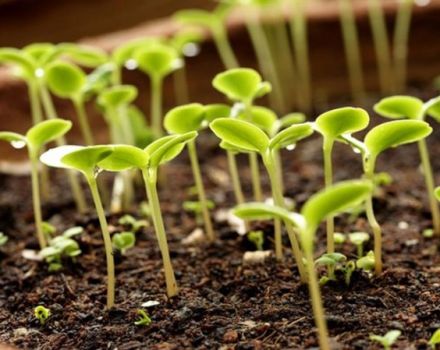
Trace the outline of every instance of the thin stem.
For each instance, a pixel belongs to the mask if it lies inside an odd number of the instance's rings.
[[[351,89],[353,98],[355,102],[360,104],[364,101],[365,97],[364,82],[363,77],[359,43],[355,20],[351,4],[351,0],[339,0],[341,22],[341,26],[343,35],[346,57],[348,66]]]
[[[407,65],[408,45],[408,41],[414,0],[402,0],[398,9],[394,33],[394,41],[393,39],[394,47],[393,54],[395,74],[397,92],[401,92],[405,90],[407,77]]]
[[[259,167],[258,157],[256,153],[252,152],[253,153],[249,153],[249,158],[251,174],[253,191],[254,196],[254,200],[258,202],[261,202],[263,198],[262,194]]]
[[[206,196],[198,159],[197,152],[195,144],[195,140],[191,140],[193,141],[188,142],[188,148],[191,165],[199,200],[202,210],[203,219],[206,233],[210,241],[215,241],[215,234],[213,228],[212,221],[210,215]]]
[[[156,235],[161,253],[164,266],[164,270],[168,297],[172,297],[178,294],[178,290],[170,257],[166,234],[161,212],[159,199],[158,197],[156,185],[157,177],[157,170],[145,170],[142,171],[148,198],[151,209],[151,213],[153,220]]]
[[[242,204],[245,202],[244,196],[239,175],[236,159],[235,155],[230,151],[226,151],[227,155],[228,165],[229,171],[231,178],[235,199],[237,205]],[[249,230],[249,225],[248,221],[243,221],[245,222],[245,226],[247,231]]]
[[[79,122],[80,127],[85,144],[89,146],[94,144],[94,141],[90,126],[89,124],[87,115],[84,104],[84,101],[83,101],[79,99],[77,100],[73,100],[73,102],[75,109]]]
[[[391,66],[390,50],[385,20],[382,7],[381,6],[379,0],[368,0],[370,24],[373,32],[373,37],[379,73],[379,78],[381,90],[383,94],[391,93],[392,91],[393,76]]]
[[[332,158],[332,152],[334,141],[326,137],[325,136],[323,146],[324,164],[325,186],[326,188],[332,185],[333,181]],[[326,221],[327,246],[327,253],[333,253],[335,248],[334,247],[334,216],[329,216]]]
[[[31,171],[32,193],[33,207],[35,223],[38,241],[41,249],[45,248],[47,246],[47,242],[43,232],[43,221],[41,208],[40,195],[39,183],[38,166],[38,155],[33,152],[29,150],[29,155],[31,162]]]
[[[188,103],[189,99],[188,83],[187,78],[186,71],[186,67],[184,64],[180,69],[176,70],[173,74],[174,88],[176,101],[176,105],[182,105]]]
[[[151,80],[151,122],[153,134],[158,138],[162,136],[162,78],[152,77]]]
[[[418,141],[418,145],[425,181],[426,188],[429,200],[432,218],[433,224],[434,233],[438,236],[440,236],[440,216],[439,205],[434,195],[434,180],[432,168],[427,147],[426,140],[422,139],[423,140]]]
[[[90,187],[91,192],[95,207],[98,217],[103,237],[106,256],[107,270],[107,309],[113,307],[115,298],[115,279],[114,260],[112,247],[112,243],[105,214],[100,197],[96,180],[93,176],[87,176],[87,180]]]
[[[305,253],[307,263],[306,264],[309,281],[308,285],[310,294],[315,322],[318,332],[319,348],[322,350],[330,350],[328,335],[327,325],[325,319],[325,314],[322,302],[317,275],[314,266],[313,255],[310,251]]]
[[[284,173],[283,169],[283,165],[281,157],[280,151],[276,151],[274,154],[274,158],[276,170],[276,172],[278,176],[278,181],[280,188],[281,192],[284,193],[284,179],[283,175]]]
[[[239,64],[228,39],[227,33],[222,22],[212,29],[213,38],[219,54],[225,68],[230,69],[239,67]]]

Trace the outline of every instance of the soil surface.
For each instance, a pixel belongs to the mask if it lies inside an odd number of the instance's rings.
[[[78,239],[83,254],[74,261],[66,261],[63,270],[56,273],[47,272],[47,264],[23,258],[23,249],[37,249],[32,220],[30,183],[27,177],[0,176],[0,230],[9,236],[9,242],[0,249],[0,341],[22,349],[309,349],[318,347],[307,287],[301,284],[285,237],[285,261],[278,263],[272,257],[263,264],[251,266],[243,264],[243,254],[254,247],[225,222],[215,221],[218,239],[214,244],[182,245],[181,240],[198,227],[192,215],[182,210],[182,201],[194,198],[187,192],[193,182],[185,153],[167,167],[168,180],[160,190],[163,213],[180,294],[169,301],[166,297],[160,255],[152,227],[145,228],[137,234],[137,244],[124,255],[115,252],[117,282],[116,306],[109,311],[105,310],[105,262],[103,246],[96,216],[92,213],[82,217],[75,213],[75,208],[61,172],[50,172],[53,180],[49,201],[44,205],[45,217],[61,231],[74,225],[82,225],[86,230]],[[392,329],[402,330],[396,349],[427,349],[427,340],[440,325],[440,267],[439,240],[424,238],[421,231],[431,226],[416,145],[410,145],[386,153],[379,160],[377,170],[389,172],[394,181],[378,191],[375,201],[377,217],[383,228],[385,269],[382,275],[370,279],[365,273],[355,272],[348,287],[342,281],[327,283],[322,291],[333,349],[379,349],[369,339],[369,334],[383,334]],[[321,141],[317,135],[299,144],[295,151],[283,153],[286,195],[294,199],[299,207],[313,193],[323,187]],[[220,181],[227,172],[226,156],[216,146],[216,140],[209,135],[201,135],[200,156],[210,198],[217,202],[217,211],[233,205],[233,197],[229,183]],[[361,173],[360,157],[343,144],[335,147],[335,180],[354,178]],[[362,213],[352,221],[342,215],[336,222],[337,231],[346,232],[370,230]],[[158,301],[159,305],[146,309],[152,320],[150,326],[136,326],[137,312],[146,301]],[[429,139],[434,169],[440,171],[440,140],[438,132]],[[40,304],[48,308],[53,313],[43,327],[33,316],[33,308]],[[250,195],[247,157],[239,157],[245,192]],[[255,223],[255,227],[265,231],[265,248],[272,248],[271,223]],[[355,258],[356,250],[351,244],[346,243],[338,249],[350,258]],[[319,231],[316,256],[325,251],[324,231]],[[117,215],[108,217],[114,231],[121,231]],[[267,177],[263,175],[263,183],[267,195],[269,190]],[[138,200],[144,199],[143,188],[138,188]]]

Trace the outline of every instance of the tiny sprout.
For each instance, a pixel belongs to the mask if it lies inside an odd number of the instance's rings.
[[[8,240],[8,236],[7,236],[2,232],[0,232],[0,246],[2,246],[6,244]]]
[[[383,336],[376,335],[372,334],[370,336],[370,340],[377,342],[378,342],[383,346],[384,350],[390,350],[393,344],[394,344],[401,334],[401,330],[393,330],[389,331]]]
[[[345,234],[339,232],[335,232],[333,236],[334,243],[338,245],[339,245],[343,244],[346,240],[346,238]]]
[[[356,265],[355,261],[351,260],[344,265],[343,270],[345,282],[346,285],[349,286],[351,282],[351,277],[353,273],[356,269]]]
[[[330,280],[334,280],[336,279],[335,274],[335,268],[339,265],[343,263],[347,260],[346,256],[340,253],[334,252],[332,253],[327,253],[322,255],[322,256],[315,260],[315,265],[322,266],[326,266],[328,269],[329,274],[328,275],[328,279]]]
[[[135,234],[132,232],[120,232],[122,233],[117,233],[113,235],[112,240],[113,245],[116,249],[120,250],[123,255],[125,254],[127,250],[131,248],[135,245],[136,239]]]
[[[42,224],[42,228],[44,235],[48,238],[49,238],[54,235],[56,231],[56,227],[48,222],[44,221]]]
[[[356,261],[356,267],[363,270],[367,272],[374,270],[375,266],[375,255],[373,251],[369,251],[366,255],[360,258]]]
[[[363,256],[363,247],[365,243],[369,241],[370,237],[368,233],[364,232],[353,232],[348,235],[349,241],[357,247],[357,254],[358,258],[362,258]]]
[[[256,231],[250,231],[247,235],[248,240],[254,244],[256,249],[259,251],[261,251],[263,250],[264,238],[264,232],[260,230]]]
[[[433,229],[425,229],[424,231],[423,229],[422,235],[423,237],[428,238],[432,238],[434,236],[434,232]]]
[[[34,308],[34,314],[36,318],[37,318],[41,325],[44,325],[48,319],[51,315],[51,313],[50,309],[46,308],[42,305],[40,305]]]
[[[197,201],[186,201],[184,202],[183,203],[183,209],[188,212],[193,212],[196,216],[196,221],[199,223],[203,223],[203,210],[204,206],[201,202]],[[206,204],[208,209],[211,210],[215,208],[215,204],[212,200],[207,200]]]
[[[152,321],[151,319],[145,311],[141,309],[137,310],[137,312],[139,317],[134,323],[135,325],[140,326],[148,326],[150,325]]]
[[[118,223],[121,225],[125,226],[135,233],[139,231],[142,227],[146,227],[149,226],[148,221],[144,220],[139,220],[135,219],[132,215],[127,214],[118,219]]]
[[[433,334],[428,343],[431,347],[434,350],[436,349],[436,346],[440,344],[440,328],[439,327]]]

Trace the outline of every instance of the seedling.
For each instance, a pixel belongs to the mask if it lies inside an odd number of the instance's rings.
[[[256,249],[256,250],[261,251],[263,250],[264,240],[264,232],[260,230],[256,231],[250,231],[247,235],[248,240],[254,244]]]
[[[392,346],[397,340],[401,334],[401,331],[397,330],[392,330],[387,332],[384,336],[374,335],[375,334],[370,335],[370,340],[380,343],[383,347],[384,350],[390,350]]]
[[[319,343],[321,349],[326,350],[330,349],[327,329],[317,276],[314,266],[313,256],[314,250],[314,242],[316,231],[321,221],[328,216],[342,212],[346,209],[363,201],[371,194],[373,187],[370,181],[366,180],[355,180],[342,182],[317,193],[309,199],[303,207],[300,214],[296,213],[292,213],[282,207],[256,203],[251,203],[237,206],[234,210],[235,215],[247,219],[259,220],[263,219],[276,218],[289,222],[297,228],[300,232],[300,238],[305,258],[307,271],[309,290],[313,307],[313,311],[316,325],[318,329]]]
[[[140,231],[141,228],[149,226],[149,225],[148,221],[144,220],[138,220],[133,217],[133,216],[127,214],[118,219],[118,223],[123,226],[128,228],[131,232],[135,233],[139,231]]]
[[[343,107],[329,111],[320,115],[316,120],[316,129],[323,137],[323,150],[324,166],[325,186],[328,187],[333,183],[332,154],[333,146],[336,139],[342,135],[349,135],[364,129],[368,126],[369,120],[368,112],[360,108]],[[327,252],[330,253],[334,252],[334,244],[333,240],[334,226],[334,221],[332,217],[327,218]]]
[[[369,273],[375,269],[375,255],[373,251],[369,251],[366,255],[360,258],[356,261],[356,267],[365,271]]]
[[[337,232],[336,231],[333,235],[333,240],[336,246],[337,245],[341,245],[346,241],[346,237],[343,233]]]
[[[145,311],[141,309],[137,310],[137,312],[139,317],[134,323],[135,325],[140,326],[148,326],[150,325],[152,321],[151,319]]]
[[[328,271],[328,276],[325,276],[325,281],[330,280],[336,280],[335,274],[335,270],[337,266],[342,264],[346,262],[347,258],[346,256],[340,253],[334,252],[332,253],[327,253],[322,255],[322,256],[315,260],[315,265],[322,266],[326,266]]]
[[[41,209],[39,177],[38,170],[38,158],[43,147],[48,143],[55,140],[63,135],[71,128],[72,122],[59,119],[55,119],[53,120],[43,121],[30,128],[25,135],[11,132],[0,132],[0,140],[9,142],[13,147],[18,148],[27,147],[28,154],[31,164],[31,172],[32,192],[33,206],[36,229],[37,236],[41,250],[47,245],[46,239],[43,232],[42,222],[43,222]]]
[[[99,171],[98,163],[110,155],[113,151],[112,146],[87,146],[89,147],[65,145],[55,148],[45,152],[40,158],[43,163],[49,166],[59,168],[64,168],[76,170],[82,173],[87,181],[90,189],[98,217],[104,242],[107,266],[107,308],[111,308],[114,304],[115,290],[115,281],[114,264],[111,239],[106,218],[98,188],[97,182],[97,178]]]
[[[183,209],[188,212],[194,213],[196,217],[196,220],[198,224],[203,224],[204,221],[203,216],[203,210],[204,206],[201,202],[197,201],[186,201],[184,202],[183,203]],[[215,208],[215,204],[212,200],[207,200],[207,206],[209,210],[211,210]]]
[[[358,258],[362,258],[363,256],[363,247],[365,243],[369,241],[370,237],[368,233],[364,232],[353,232],[355,233],[350,233],[348,236],[350,242],[356,246],[357,250],[357,254]]]
[[[205,110],[203,106],[199,104],[194,103],[174,108],[166,114],[164,121],[164,126],[167,131],[174,134],[181,134],[194,131],[198,131],[206,127],[208,123],[205,120]],[[187,144],[193,175],[202,212],[206,235],[210,241],[216,240],[209,211],[209,206],[205,191],[200,168],[195,140],[191,140]]]
[[[136,242],[136,238],[134,233],[126,231],[126,232],[117,233],[112,236],[112,241],[113,247],[120,251],[124,255],[128,249],[132,248],[134,246]]]
[[[113,146],[113,154],[99,163],[100,167],[106,170],[113,171],[119,171],[136,168],[141,170],[145,184],[156,234],[164,265],[164,269],[168,298],[177,294],[178,290],[170,258],[165,229],[161,212],[159,199],[157,191],[157,179],[159,166],[175,158],[183,149],[186,143],[191,141],[197,136],[197,132],[191,132],[180,135],[170,135],[161,138],[152,143],[143,150],[129,145],[117,145]]]
[[[256,98],[263,96],[271,91],[271,85],[267,82],[263,82],[261,76],[255,70],[247,68],[239,68],[235,69],[231,69],[216,75],[212,83],[215,89],[216,89],[228,97],[232,101],[243,103],[243,113],[247,115],[247,119],[249,122],[252,118],[251,110],[253,102]],[[254,197],[255,201],[262,201],[262,195],[258,165],[258,160],[254,152],[250,152],[249,157],[251,170],[252,182]]]
[[[220,118],[211,123],[210,127],[218,137],[222,139],[224,147],[228,147],[243,152],[251,152],[255,154],[259,154],[262,158],[271,182],[272,191],[272,195],[275,205],[285,208],[285,204],[283,195],[279,181],[280,177],[277,170],[275,154],[281,149],[295,144],[299,141],[309,136],[313,133],[313,129],[310,123],[298,124],[285,129],[277,134],[271,139],[258,127],[248,122],[229,118]],[[305,280],[305,274],[303,270],[302,257],[293,227],[287,220],[285,224],[301,277]],[[279,220],[275,220],[275,254],[278,259],[282,259],[281,226]]]
[[[428,114],[438,121],[440,116],[440,98],[435,98],[423,103],[420,99],[409,96],[392,96],[381,100],[374,106],[374,110],[383,117],[394,119],[411,119],[424,120]],[[427,145],[425,139],[418,140],[418,145],[425,181],[426,188],[429,200],[435,234],[440,236],[440,211],[439,206],[433,195],[434,189],[434,178]]]
[[[171,73],[182,66],[182,61],[174,48],[168,45],[157,43],[144,48],[140,48],[135,51],[134,57],[141,71],[142,71],[150,77],[151,85],[151,123],[153,132],[156,137],[160,137],[162,133],[162,87],[164,78]]]
[[[40,305],[34,308],[34,314],[36,318],[37,318],[41,325],[44,325],[48,319],[51,315],[51,313],[50,309],[46,308],[42,305]]]
[[[0,232],[0,247],[6,244],[8,240],[8,236],[7,236],[2,232]]]
[[[440,328],[433,333],[433,334],[428,343],[431,347],[434,350],[436,349],[437,345],[439,345],[440,343]]]

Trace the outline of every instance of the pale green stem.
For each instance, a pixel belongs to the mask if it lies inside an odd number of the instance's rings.
[[[227,155],[228,165],[229,171],[231,178],[235,199],[237,205],[243,204],[245,201],[238,170],[236,159],[235,155],[230,151],[226,151]],[[245,226],[247,231],[249,230],[249,224],[246,220],[245,222]]]
[[[144,169],[142,171],[147,193],[156,234],[163,261],[167,293],[168,297],[172,297],[178,294],[178,290],[169,252],[166,234],[161,212],[159,199],[158,197],[156,185],[157,179],[157,171]]]
[[[284,179],[283,175],[284,173],[283,169],[283,165],[281,157],[280,151],[276,151],[274,154],[274,159],[276,168],[276,172],[278,175],[278,181],[280,188],[281,192],[284,193]]]
[[[217,28],[213,28],[212,31],[214,41],[221,59],[226,69],[230,69],[239,67],[239,64],[235,55],[228,39],[226,31],[223,24],[219,24]]]
[[[428,195],[430,206],[433,224],[433,229],[436,236],[440,236],[440,218],[439,205],[435,197],[434,192],[435,187],[433,173],[428,151],[425,139],[421,139],[423,140],[418,141],[418,145],[425,181],[426,188]]]
[[[350,0],[339,0],[341,21],[341,26],[343,35],[345,50],[349,73],[349,77],[353,98],[356,103],[361,104],[365,99],[364,79],[363,78],[362,67],[358,37],[354,15]]]
[[[393,55],[395,72],[396,86],[398,92],[402,92],[405,90],[407,77],[407,66],[408,44],[408,40],[410,29],[412,11],[414,0],[402,0],[398,9],[394,33],[394,38],[393,42],[394,46]]]
[[[259,166],[258,157],[256,153],[252,152],[253,153],[249,153],[249,158],[251,174],[253,191],[254,196],[254,200],[260,203],[263,199],[261,187],[261,182],[260,177]]]
[[[93,176],[86,176],[90,188],[95,207],[98,217],[103,237],[106,257],[107,271],[107,310],[114,306],[115,294],[115,276],[114,261],[112,243],[110,235],[106,218],[100,197],[96,180]]]
[[[332,185],[333,181],[332,158],[333,140],[325,137],[323,146],[324,164],[325,187],[327,188]],[[333,238],[334,230],[334,216],[329,216],[326,221],[327,247],[327,253],[333,253],[335,248],[334,247],[334,236]]]
[[[314,267],[313,254],[310,252],[305,252],[306,260],[306,264],[309,281],[308,285],[311,299],[314,318],[318,333],[319,346],[320,350],[330,350],[327,326],[325,318],[325,312],[323,307],[319,284],[316,272]]]
[[[201,206],[206,235],[210,241],[215,241],[215,234],[213,228],[211,217],[209,211],[206,195],[199,164],[195,142],[195,140],[191,140],[188,144],[188,149],[191,165],[199,200]]]
[[[114,86],[121,85],[121,83],[122,79],[121,79],[123,67],[116,64],[114,64],[115,66],[113,70],[111,78],[112,84]]]
[[[41,208],[40,195],[39,181],[38,168],[38,154],[34,153],[33,151],[29,150],[29,155],[31,163],[31,173],[32,193],[33,207],[35,223],[38,241],[39,241],[40,249],[47,247],[47,242],[43,232],[43,221]]]
[[[182,68],[178,69],[173,73],[174,91],[175,91],[176,105],[182,105],[188,103],[189,99],[188,82],[187,83],[186,68],[183,64]]]
[[[290,23],[291,36],[293,41],[293,45],[295,50],[296,65],[300,89],[298,95],[298,104],[302,110],[307,112],[311,110],[312,103],[311,84],[309,58],[308,38],[307,27],[307,20],[305,12],[305,8],[306,0],[292,0],[293,8],[293,12]]]
[[[66,170],[68,175],[69,181],[77,208],[80,213],[83,213],[87,211],[87,206],[85,200],[78,178],[77,174],[70,170]],[[40,85],[40,94],[45,112],[47,119],[53,119],[57,118],[57,114],[54,107],[51,97],[47,89],[44,85]],[[58,146],[61,146],[66,144],[65,136],[61,136],[55,141]]]
[[[94,141],[90,126],[88,121],[88,117],[85,108],[84,103],[85,102],[80,99],[74,99],[73,102],[78,119],[80,127],[84,142],[88,146],[94,145]]]
[[[153,133],[157,139],[163,135],[162,129],[162,78],[154,77],[154,75],[151,79],[151,124]]]
[[[382,7],[379,0],[368,0],[370,25],[372,29],[379,74],[380,87],[383,94],[391,93],[393,90],[392,83],[393,85],[393,77],[391,65],[390,48],[387,33],[386,25]]]

